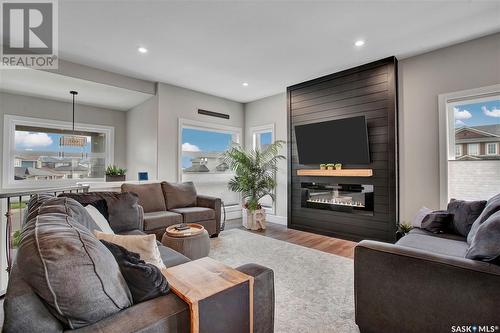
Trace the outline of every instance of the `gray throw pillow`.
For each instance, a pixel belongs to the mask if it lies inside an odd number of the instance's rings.
[[[421,228],[422,224],[422,222],[427,216],[429,214],[433,211],[432,210],[426,207],[422,207],[417,213],[413,219],[412,222],[412,226],[417,228]]]
[[[490,262],[500,263],[500,210],[492,215],[483,223],[479,227],[476,233],[466,254],[466,258]]]
[[[473,224],[469,233],[467,239],[468,244],[471,244],[472,240],[477,232],[481,224],[485,222],[489,217],[498,211],[500,211],[500,194],[498,194],[488,200],[486,206],[480,216],[476,220]]]
[[[44,302],[53,315],[57,317],[67,328],[74,329],[89,325],[131,306],[132,302],[131,295],[126,283],[114,258],[107,248],[94,237],[89,230],[67,214],[59,213],[47,213],[39,215],[27,223],[22,232],[16,261],[21,277],[35,292]]]
[[[462,236],[467,237],[474,222],[480,215],[483,211],[486,205],[486,201],[467,201],[451,199],[446,210],[453,215],[453,232]]]
[[[196,206],[197,194],[196,189],[193,182],[176,183],[162,182],[162,187],[166,202],[168,210],[178,208],[191,207]]]
[[[449,232],[453,222],[453,215],[445,211],[433,211],[425,216],[422,221],[421,228],[436,234],[445,233]]]
[[[129,192],[122,193],[117,193],[112,196],[103,197],[106,201],[108,209],[108,220],[112,230],[116,233],[138,229],[142,229],[142,222],[143,216],[138,204],[138,198],[137,194]]]

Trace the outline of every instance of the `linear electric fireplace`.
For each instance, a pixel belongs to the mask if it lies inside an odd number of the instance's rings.
[[[301,206],[305,208],[309,208],[335,211],[373,216],[374,206],[374,198],[373,185],[357,184],[335,184],[327,183],[301,182]]]

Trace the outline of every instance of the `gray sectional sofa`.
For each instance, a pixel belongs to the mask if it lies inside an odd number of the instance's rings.
[[[34,195],[30,201],[28,208],[28,222],[24,225],[19,250],[11,272],[4,304],[4,332],[121,332],[190,332],[190,317],[188,305],[172,292],[168,294],[137,304],[131,304],[116,263],[109,256],[90,230],[100,228],[95,224],[81,204],[70,198],[64,197],[55,198],[48,195]],[[272,270],[255,264],[247,264],[236,269],[255,277],[254,288],[254,333],[274,332],[274,279]],[[111,228],[118,234],[143,234],[142,208],[137,205],[137,198],[131,194],[103,193],[96,193],[106,200]],[[167,268],[190,261],[189,259],[158,242],[162,259]],[[216,309],[224,309],[225,304],[213,304]],[[200,315],[203,320],[211,320],[210,316]],[[238,323],[231,323],[230,327],[238,327]],[[84,200],[88,200],[88,195],[82,194]],[[224,321],[235,320],[225,316]],[[209,327],[216,327],[221,323],[215,323]],[[226,300],[230,304],[235,300]]]
[[[491,227],[492,223],[488,226],[487,221],[495,223],[498,232],[500,208],[500,194],[489,200],[480,216],[476,219],[469,234],[469,242],[465,236],[451,233],[436,234],[418,228],[414,229],[395,244],[364,240],[356,246],[354,263],[355,311],[356,322],[362,333],[384,332],[388,333],[459,332],[462,326],[474,333],[472,326],[476,326],[477,332],[481,326],[484,332],[493,332],[494,327],[500,326],[500,267],[497,263],[470,259],[473,247],[477,245],[473,239],[481,232],[480,227]],[[500,239],[497,237],[496,250],[500,248]]]

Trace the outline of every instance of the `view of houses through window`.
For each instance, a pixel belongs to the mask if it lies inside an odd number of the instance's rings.
[[[104,179],[105,162],[105,146],[106,142],[104,133],[86,132],[74,132],[67,130],[16,125],[15,130],[15,148],[13,153],[14,165],[14,181],[44,181],[97,178]]]
[[[181,177],[183,182],[192,181],[195,185],[198,193],[208,195],[219,197],[222,199],[226,206],[239,205],[240,201],[239,194],[229,191],[227,185],[233,174],[227,165],[221,158],[222,153],[231,147],[232,142],[239,142],[239,132],[233,131],[215,129],[197,128],[189,126],[183,126],[181,130],[181,165],[182,173]]]
[[[487,199],[500,191],[500,96],[492,97],[449,103],[448,107],[449,113],[452,117],[449,131],[450,149],[454,146],[454,152],[449,154],[448,163],[448,197],[472,200]]]

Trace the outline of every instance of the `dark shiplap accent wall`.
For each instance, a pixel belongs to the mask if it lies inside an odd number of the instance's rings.
[[[289,149],[288,183],[288,227],[354,240],[373,239],[388,241],[394,240],[398,217],[398,203],[397,120],[397,58],[392,57],[295,85],[287,88]],[[296,125],[326,121],[362,115],[366,116],[368,130],[371,160],[370,165],[344,165],[345,168],[373,168],[374,177],[321,177],[297,176],[296,169],[317,169],[320,165],[300,165],[298,160],[294,129]],[[366,184],[374,184],[374,216],[363,216],[346,213],[300,207],[300,182],[319,182]],[[328,137],[318,144],[328,148]]]

